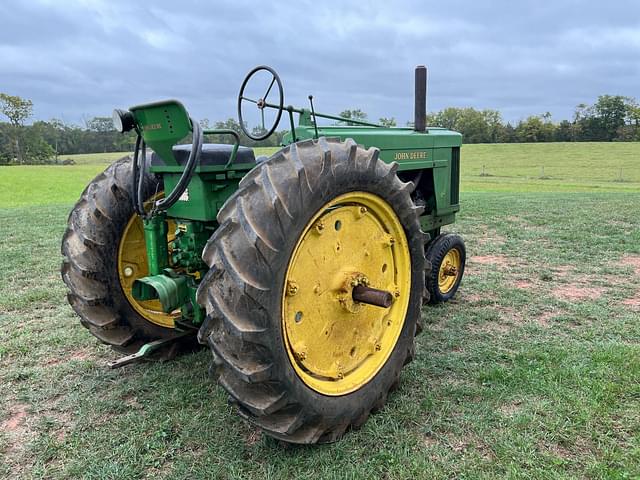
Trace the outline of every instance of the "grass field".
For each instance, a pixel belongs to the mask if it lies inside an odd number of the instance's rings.
[[[403,371],[402,385],[382,411],[338,443],[319,447],[286,447],[260,434],[234,414],[223,391],[206,378],[210,354],[204,351],[164,364],[141,364],[110,372],[105,365],[115,354],[92,339],[65,302],[65,289],[59,277],[59,244],[69,210],[87,181],[105,166],[93,159],[72,167],[0,167],[0,211],[5,239],[2,246],[0,296],[0,478],[407,478],[569,478],[640,479],[640,144],[540,144],[536,145],[472,145],[464,147],[462,209],[454,229],[465,237],[468,250],[467,270],[458,297],[448,304],[424,309],[425,330],[418,339],[417,359]]]
[[[508,192],[635,192],[640,191],[640,143],[577,143],[470,145],[463,146],[462,157],[462,191],[473,192],[501,191]],[[0,206],[11,207],[36,204],[70,203],[75,201],[86,184],[109,163],[128,154],[121,153],[69,155],[61,158],[73,158],[77,165],[69,166],[44,166],[0,167]],[[274,148],[256,148],[256,155],[269,155],[278,150]],[[34,178],[42,178],[45,182],[33,182]]]

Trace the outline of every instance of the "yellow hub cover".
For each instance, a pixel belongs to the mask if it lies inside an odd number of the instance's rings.
[[[143,223],[139,216],[134,214],[126,225],[119,244],[117,264],[119,280],[125,296],[134,309],[144,318],[150,322],[163,327],[175,328],[175,320],[180,314],[179,310],[167,314],[163,312],[160,300],[138,301],[132,296],[132,287],[135,280],[147,276],[149,272],[148,268]],[[168,242],[172,241],[175,236],[175,222],[169,219],[168,224],[169,229]],[[151,200],[162,197],[162,192],[146,203],[150,204]]]
[[[285,279],[282,306],[282,320],[285,343],[290,360],[298,376],[311,388],[322,394],[335,396],[348,394],[361,388],[377,374],[391,355],[402,330],[409,302],[411,283],[411,261],[407,239],[402,224],[389,204],[377,195],[364,192],[352,192],[340,196],[323,206],[307,225],[299,238],[290,261]],[[394,301],[389,309],[355,302],[351,290],[359,284],[394,293]]]
[[[444,294],[448,293],[454,286],[459,277],[462,264],[461,255],[458,249],[453,248],[448,251],[443,259],[439,269],[438,282],[440,292]]]

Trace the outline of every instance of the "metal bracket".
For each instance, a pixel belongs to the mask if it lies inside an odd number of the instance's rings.
[[[107,364],[110,369],[114,369],[137,362],[148,356],[159,349],[172,344],[188,336],[194,336],[194,331],[186,331],[171,337],[153,341],[142,346],[136,353],[122,357]]]

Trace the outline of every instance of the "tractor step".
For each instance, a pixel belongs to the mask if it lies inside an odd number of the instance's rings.
[[[160,349],[169,347],[173,345],[177,342],[186,338],[187,337],[195,335],[193,330],[189,330],[168,338],[156,340],[149,343],[145,344],[135,353],[122,357],[119,359],[112,361],[107,364],[110,369],[114,369],[138,362]]]

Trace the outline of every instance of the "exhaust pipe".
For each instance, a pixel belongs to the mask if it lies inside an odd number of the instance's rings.
[[[415,72],[415,99],[414,122],[414,130],[418,132],[426,132],[426,97],[427,75],[427,70],[425,66],[421,65],[416,67]]]

